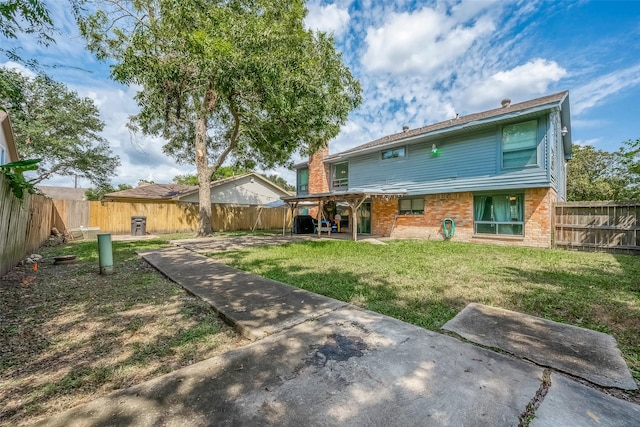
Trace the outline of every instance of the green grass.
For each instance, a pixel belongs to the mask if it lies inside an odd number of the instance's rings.
[[[98,397],[112,390],[126,387],[222,353],[241,344],[242,340],[220,320],[207,303],[190,295],[151,267],[137,255],[135,251],[161,248],[168,244],[166,236],[157,239],[136,241],[113,241],[114,275],[99,275],[98,246],[97,241],[79,241],[60,246],[42,248],[37,252],[44,256],[36,271],[29,265],[15,269],[0,280],[0,401],[4,402],[0,415],[0,426],[29,424],[44,416],[49,415]],[[77,255],[77,264],[54,265],[52,258],[59,255]]]
[[[612,334],[617,340],[620,348],[635,377],[640,380],[640,257],[618,255],[434,241],[389,241],[387,245],[373,245],[348,241],[315,241],[216,254],[216,259],[235,267],[366,308],[435,331],[469,303],[475,302],[521,312]]]

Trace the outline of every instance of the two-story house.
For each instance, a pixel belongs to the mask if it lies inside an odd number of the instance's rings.
[[[342,214],[356,219],[358,232],[395,237],[438,239],[447,238],[459,241],[478,241],[527,246],[550,247],[552,242],[553,208],[555,202],[566,200],[566,161],[571,158],[571,133],[569,93],[565,91],[515,104],[503,99],[502,107],[482,112],[459,117],[411,130],[405,127],[402,132],[386,136],[340,153],[328,154],[328,148],[310,157],[309,162],[297,164],[297,197],[284,198],[290,203],[305,201],[332,202],[352,208],[355,216],[346,210]]]

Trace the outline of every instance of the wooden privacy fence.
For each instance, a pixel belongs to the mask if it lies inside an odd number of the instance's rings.
[[[555,228],[554,243],[556,247],[631,253],[640,254],[640,202],[623,203],[619,202],[566,202],[557,204],[555,210]]]
[[[195,232],[198,227],[198,204],[182,204],[163,202],[132,203],[118,202],[98,202],[58,200],[55,203],[63,228],[92,227],[99,227],[101,232],[109,232],[115,234],[129,234],[131,230],[131,216],[146,216],[146,232],[153,233]],[[260,208],[255,206],[233,206],[221,204],[212,204],[212,227],[214,231],[227,231],[248,230],[252,229],[257,220]],[[256,229],[281,229],[283,225],[283,210],[279,208],[263,209]],[[287,209],[286,216],[286,223],[290,225],[290,214]]]
[[[52,224],[53,201],[43,196],[26,194],[23,200],[17,199],[12,193],[4,175],[0,174],[0,276],[4,275],[22,260],[26,255],[36,251],[48,238]]]

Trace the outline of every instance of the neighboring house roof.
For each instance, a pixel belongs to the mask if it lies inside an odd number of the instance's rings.
[[[215,181],[211,181],[211,189],[215,189],[216,187],[220,187],[231,182],[241,181],[248,177],[250,179],[259,180],[261,184],[271,188],[275,191],[284,195],[291,195],[288,191],[270,181],[266,178],[259,174],[254,172],[250,172],[241,175],[231,176],[229,178],[225,178],[219,179]],[[180,199],[183,199],[191,194],[194,194],[198,192],[198,186],[194,190],[187,193],[181,195]]]
[[[10,118],[8,113],[0,109],[0,128],[2,135],[0,135],[0,143],[4,148],[6,145],[6,150],[8,153],[8,158],[4,159],[6,163],[17,161],[19,160],[19,156],[17,150],[15,142],[15,138],[12,127]]]
[[[221,203],[258,204],[277,199],[282,196],[287,196],[291,194],[257,173],[245,174],[217,180],[210,183],[211,192],[222,192],[225,197]],[[131,189],[107,194],[103,197],[103,201],[118,201],[122,202],[147,201],[168,201],[197,202],[198,198],[199,186],[193,186],[170,184],[150,184]],[[254,183],[258,183],[259,188],[253,190],[245,188],[243,192],[234,192],[229,189]],[[255,197],[250,199],[245,196],[252,191],[256,192]],[[221,197],[215,197],[212,201],[216,203]],[[261,192],[270,194],[260,194],[261,189],[269,190]],[[277,197],[269,197],[275,193]]]
[[[50,186],[46,186],[38,185],[37,188],[44,194],[52,199],[59,200],[86,200],[86,188],[74,188],[66,187]]]
[[[259,174],[252,172],[246,174],[229,177],[211,182],[212,200],[215,204],[216,200],[221,200],[221,203],[230,203],[260,205],[276,200],[283,196],[288,196],[292,194]],[[182,194],[177,198],[181,201],[198,201],[195,197],[199,191],[197,187],[193,190]],[[234,191],[241,186],[245,189],[242,191]],[[219,192],[214,197],[214,192]]]
[[[374,149],[378,149],[390,145],[395,145],[406,140],[429,135],[465,129],[480,124],[489,123],[521,116],[528,113],[533,113],[558,108],[562,109],[563,125],[568,127],[568,135],[565,139],[565,152],[571,153],[570,119],[568,98],[569,92],[564,91],[515,104],[511,104],[507,106],[455,118],[418,128],[386,136],[342,152],[329,155],[324,158],[325,162],[362,153]]]
[[[166,200],[172,200],[179,196],[194,190],[197,191],[198,187],[194,186],[173,184],[148,184],[131,189],[105,194],[102,201],[133,201],[137,200],[142,201],[157,200],[155,201]]]

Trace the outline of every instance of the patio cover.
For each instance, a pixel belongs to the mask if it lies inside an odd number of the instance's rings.
[[[316,219],[320,222],[323,218],[323,211],[324,203],[331,201],[340,202],[345,202],[349,207],[349,217],[351,225],[353,240],[357,242],[357,226],[354,222],[355,218],[354,214],[357,210],[367,199],[380,198],[387,200],[391,198],[400,198],[408,193],[404,190],[390,192],[378,189],[354,189],[346,191],[323,193],[311,194],[299,196],[288,196],[280,198],[285,202],[289,204],[293,213],[299,203],[308,202],[317,202],[319,206],[319,218]],[[318,235],[322,234],[319,226],[318,228]]]

